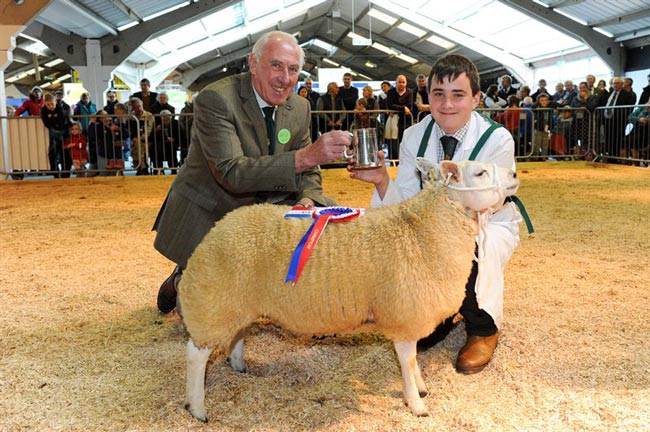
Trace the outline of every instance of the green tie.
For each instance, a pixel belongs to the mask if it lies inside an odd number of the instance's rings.
[[[269,155],[274,154],[275,145],[276,141],[275,136],[275,122],[273,118],[275,107],[271,106],[268,106],[261,109],[264,111],[267,132],[267,136],[269,140]]]

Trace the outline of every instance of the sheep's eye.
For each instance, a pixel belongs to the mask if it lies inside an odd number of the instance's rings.
[[[481,170],[481,171],[476,173],[476,176],[479,177],[487,174],[487,171],[485,170]]]

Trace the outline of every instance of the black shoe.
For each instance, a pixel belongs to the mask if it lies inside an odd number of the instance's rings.
[[[441,341],[445,339],[455,326],[454,319],[455,315],[448,318],[435,329],[431,334],[417,342],[417,351],[425,351],[434,346]]]
[[[167,314],[176,308],[177,286],[182,274],[182,270],[180,266],[177,266],[172,273],[161,285],[157,298],[157,306],[161,313]]]

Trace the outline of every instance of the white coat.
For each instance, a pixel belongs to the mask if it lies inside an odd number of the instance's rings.
[[[503,320],[504,269],[512,254],[519,243],[519,230],[518,223],[522,220],[513,203],[508,203],[487,217],[487,223],[485,227],[484,260],[479,263],[477,282],[475,288],[479,307],[490,314],[499,329]],[[395,181],[391,180],[382,201],[376,190],[371,201],[371,208],[398,203],[415,195],[421,190],[419,177],[415,161],[422,137],[427,126],[432,120],[432,116],[428,116],[420,122],[405,130],[400,149],[398,174]],[[514,143],[511,134],[504,128],[499,128],[494,131],[478,154],[475,160],[494,164],[515,170]],[[489,121],[477,113],[473,111],[466,135],[453,156],[454,161],[467,160],[479,139],[490,126]],[[435,133],[432,133],[427,148],[423,157],[437,162],[443,158],[438,153]]]

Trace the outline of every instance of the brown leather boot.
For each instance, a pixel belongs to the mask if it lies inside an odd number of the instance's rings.
[[[177,287],[179,281],[182,274],[182,270],[180,266],[176,266],[176,267],[169,277],[161,284],[157,298],[157,306],[161,313],[166,314],[172,311],[176,307]]]
[[[491,360],[498,342],[498,331],[490,336],[468,336],[466,343],[460,351],[455,365],[457,372],[465,374],[472,374],[477,373],[484,369]]]

